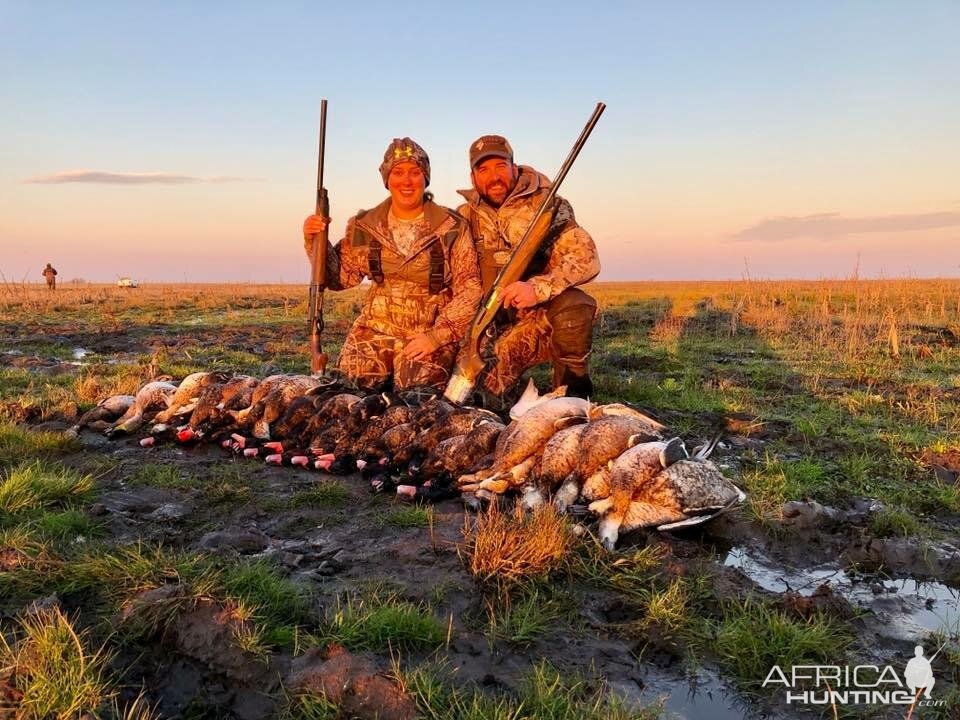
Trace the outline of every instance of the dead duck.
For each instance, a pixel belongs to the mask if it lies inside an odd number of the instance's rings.
[[[319,402],[316,412],[292,440],[301,447],[318,447],[319,437],[322,433],[348,416],[352,407],[363,398],[353,393],[337,393]]]
[[[220,411],[240,410],[251,405],[253,401],[253,395],[260,383],[259,379],[251,376],[243,375],[238,375],[227,381],[222,388],[221,398],[215,407]]]
[[[524,482],[547,441],[558,431],[568,426],[587,422],[591,404],[585,399],[563,397],[547,401],[530,409],[518,419],[510,423],[498,438],[493,466],[488,470],[459,478],[458,485],[465,491],[487,490],[496,493],[502,493],[512,486],[519,486]]]
[[[248,458],[261,457],[274,453],[283,452],[283,442],[249,437],[236,433],[230,433],[222,439],[220,443],[223,448]]]
[[[548,495],[554,493],[575,469],[579,456],[582,436],[589,424],[580,424],[558,430],[545,444],[541,460],[531,473],[531,483],[525,488],[522,501],[525,508],[532,510],[542,504]]]
[[[264,456],[264,462],[269,465],[292,467],[310,468],[315,461],[311,455],[301,450],[286,450],[281,452],[273,453]]]
[[[191,413],[195,409],[201,393],[207,386],[216,386],[221,387],[230,378],[225,372],[198,372],[188,375],[178,384],[177,389],[170,400],[169,406],[156,414],[154,422],[162,424],[170,423],[176,416]]]
[[[348,453],[357,457],[361,457],[365,449],[392,427],[409,422],[413,415],[413,409],[404,404],[393,404],[385,410],[381,416],[376,418],[371,418],[362,431],[347,449]]]
[[[384,465],[392,462],[395,454],[404,447],[410,444],[419,432],[417,425],[413,421],[394,426],[387,430],[376,440],[365,448],[362,453],[363,463]]]
[[[140,447],[148,448],[171,442],[176,442],[183,445],[196,443],[206,438],[204,434],[196,431],[187,424],[178,425],[166,423],[156,423],[151,427],[149,435],[140,439],[139,443]]]
[[[219,414],[216,406],[221,402],[224,390],[229,380],[223,383],[207,385],[200,392],[194,407],[187,421],[188,426],[198,429],[207,429],[213,426],[212,420]]]
[[[615,547],[621,529],[640,527],[645,523],[653,512],[671,513],[677,505],[676,497],[665,482],[651,484],[652,480],[664,469],[688,456],[682,442],[678,437],[667,441],[641,443],[631,447],[610,463],[610,496],[593,502],[589,506],[589,510],[600,517],[599,533],[601,544],[610,551]]]
[[[492,452],[500,435],[506,428],[501,422],[483,419],[466,433],[439,441],[420,466],[418,476],[422,481],[432,481],[444,475],[459,476],[478,458]]]
[[[324,454],[331,454],[335,457],[344,455],[361,433],[363,429],[370,420],[384,411],[390,402],[389,397],[377,394],[365,397],[349,404],[347,414],[331,418],[325,423],[320,431],[312,437],[308,444],[311,450]]]
[[[76,437],[80,430],[89,427],[95,430],[103,431],[127,412],[137,399],[132,395],[115,395],[100,400],[95,407],[89,410],[82,415],[74,426],[66,432]]]
[[[303,375],[273,375],[263,380],[253,391],[251,405],[243,410],[230,413],[238,428],[245,430],[249,428],[253,437],[270,438],[270,425],[281,417],[289,404],[296,398],[303,396],[320,387],[319,381],[314,377]]]
[[[419,467],[440,442],[450,438],[471,433],[479,424],[492,422],[503,428],[502,424],[498,416],[488,410],[470,407],[460,407],[454,409],[440,418],[431,426],[424,429],[409,447],[402,451],[396,459],[400,463],[409,464],[412,474],[416,475],[419,471]]]
[[[558,510],[565,510],[581,494],[590,501],[609,496],[609,462],[634,445],[663,439],[661,430],[663,426],[658,423],[652,423],[644,416],[614,414],[603,416],[586,426],[574,470],[563,482],[554,499]],[[603,411],[603,406],[598,410]]]
[[[271,429],[271,436],[278,439],[293,440],[301,435],[310,421],[317,415],[318,409],[317,398],[309,395],[294,398],[286,408],[282,417],[275,422]]]
[[[540,395],[532,377],[530,378],[524,391],[514,405],[510,409],[509,414],[510,420],[516,420],[532,408],[547,401],[557,398],[564,397],[567,389],[565,385],[559,386],[550,392]]]
[[[659,531],[672,530],[701,524],[745,501],[748,495],[723,474],[715,464],[706,458],[712,448],[708,446],[688,459],[681,459],[663,470],[651,481],[650,485],[634,495],[634,502],[646,503],[656,509],[650,498],[673,495],[674,501],[667,510],[651,510],[647,508],[638,508],[628,515],[629,523],[625,522],[622,531],[626,531],[639,527],[656,526]]]
[[[661,423],[654,418],[641,412],[638,410],[622,403],[610,403],[608,404],[592,406],[591,417],[595,419],[602,417],[621,416],[636,418],[643,421],[652,429],[662,432],[666,430],[666,426]]]
[[[417,424],[420,428],[425,430],[430,428],[441,422],[458,408],[457,407],[438,397],[433,397],[418,406],[412,421]]]
[[[109,437],[136,432],[155,412],[168,407],[169,402],[176,390],[176,385],[166,381],[153,381],[144,385],[137,393],[134,401],[123,415],[103,432]]]
[[[187,425],[208,438],[221,435],[228,429],[231,433],[234,428],[234,420],[231,413],[249,407],[252,401],[253,392],[259,383],[258,379],[251,376],[239,375],[230,378],[221,385],[213,384],[202,389],[195,407],[188,420]]]
[[[333,474],[349,474],[356,471],[356,464],[359,438],[370,424],[376,422],[397,398],[384,394],[366,396],[352,407],[348,415],[340,425],[339,438],[328,452],[333,456],[327,471]]]
[[[420,485],[400,484],[396,485],[396,493],[398,498],[413,501],[434,503],[455,498],[460,496],[460,491],[454,484],[452,475],[447,474],[427,481]]]

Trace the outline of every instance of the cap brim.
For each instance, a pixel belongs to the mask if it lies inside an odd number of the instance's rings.
[[[513,156],[507,153],[500,151],[489,151],[481,154],[472,161],[472,167],[476,167],[482,161],[491,157],[498,157],[513,162]]]

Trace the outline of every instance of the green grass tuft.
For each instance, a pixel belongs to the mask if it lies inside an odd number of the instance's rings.
[[[421,528],[430,526],[432,515],[432,508],[417,506],[405,506],[394,509],[378,518],[377,523],[382,526],[388,526],[396,528]]]
[[[337,642],[352,650],[384,650],[388,648],[400,648],[413,649],[438,647],[446,639],[446,628],[426,607],[403,600],[398,595],[377,593],[364,598],[350,597],[338,600],[335,606],[329,611],[321,629],[313,638],[319,644]]]
[[[406,671],[396,669],[395,673],[413,697],[421,716],[427,720],[656,720],[662,713],[660,706],[634,707],[622,698],[610,692],[602,681],[589,680],[577,674],[562,674],[545,660],[535,665],[521,678],[517,694],[487,693],[477,688],[458,688],[451,684],[451,672],[439,663],[424,664]]]
[[[304,619],[307,607],[306,599],[302,588],[286,578],[277,566],[266,560],[258,560],[245,562],[227,567],[223,572],[222,579],[223,588],[228,597],[239,600],[253,608],[255,617],[262,619],[272,627],[287,626],[291,623],[298,623]]]
[[[569,598],[539,588],[533,585],[517,597],[506,596],[489,600],[487,605],[489,620],[487,635],[492,646],[499,639],[514,645],[527,646],[546,633],[559,622],[572,614]]]
[[[20,465],[8,471],[0,482],[0,514],[16,515],[58,507],[70,507],[80,504],[91,496],[94,486],[92,476],[82,475],[72,470],[35,461]]]
[[[349,497],[349,490],[341,481],[321,481],[309,489],[297,492],[290,497],[287,506],[293,508],[311,508],[338,507],[343,505]]]
[[[0,466],[8,466],[14,463],[44,458],[68,452],[79,447],[76,440],[62,433],[30,431],[9,422],[0,422]]]
[[[132,486],[144,486],[184,490],[197,486],[197,480],[176,466],[157,463],[145,463],[138,467],[128,480],[128,484]]]
[[[110,658],[103,649],[91,653],[85,646],[83,637],[75,631],[69,619],[56,609],[29,615],[20,620],[21,630],[19,639],[12,645],[0,634],[0,666],[11,669],[14,685],[24,695],[19,702],[17,717],[27,720],[50,718],[70,718],[85,714],[95,715],[102,704],[110,696],[110,687],[106,677],[106,668]]]
[[[59,512],[48,512],[41,515],[34,521],[40,536],[58,543],[72,543],[83,542],[103,535],[104,529],[102,525],[94,521],[82,511],[75,509],[69,509]]]
[[[210,575],[210,560],[202,556],[174,552],[161,546],[155,547],[137,544],[129,546],[107,549],[93,547],[85,554],[63,565],[56,578],[51,578],[60,593],[87,591],[98,592],[109,601],[118,602],[131,593],[149,589],[173,580],[188,584]]]
[[[808,664],[841,663],[852,640],[847,630],[825,616],[814,616],[805,621],[788,615],[782,611],[748,600],[745,604],[731,603],[715,629],[714,649],[721,664],[748,688],[758,688],[773,665],[788,666]]]
[[[909,537],[924,536],[928,534],[928,529],[924,524],[911,514],[903,510],[894,508],[886,508],[870,517],[869,529],[872,534],[878,537]]]
[[[340,716],[338,705],[320,695],[305,693],[288,698],[285,706],[280,715],[280,720],[339,720]]]
[[[659,573],[663,560],[663,550],[655,546],[643,547],[628,553],[614,555],[604,550],[595,539],[589,538],[579,544],[569,563],[569,571],[574,577],[584,579],[597,586],[614,590],[628,598],[635,600],[641,600],[645,597]]]

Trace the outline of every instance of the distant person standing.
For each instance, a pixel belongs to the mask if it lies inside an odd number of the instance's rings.
[[[47,284],[47,288],[50,290],[55,290],[56,286],[56,282],[57,270],[48,262],[42,272]]]

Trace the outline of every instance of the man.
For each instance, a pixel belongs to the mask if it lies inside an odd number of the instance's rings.
[[[54,290],[56,285],[57,270],[48,262],[42,272],[47,284],[47,288],[50,290]]]
[[[588,357],[591,350],[596,301],[577,287],[596,277],[600,269],[596,247],[590,235],[577,224],[571,205],[558,196],[550,209],[552,220],[548,235],[521,280],[504,288],[502,306],[510,323],[486,352],[493,355],[478,383],[483,391],[501,397],[510,392],[526,369],[549,360],[553,365],[553,386],[566,385],[568,396],[589,397],[593,389],[588,370]],[[525,232],[551,185],[548,178],[529,166],[514,164],[512,146],[500,135],[485,135],[476,140],[468,149],[473,189],[460,191],[467,201],[457,211],[468,219],[477,249],[484,294],[488,291]]]

